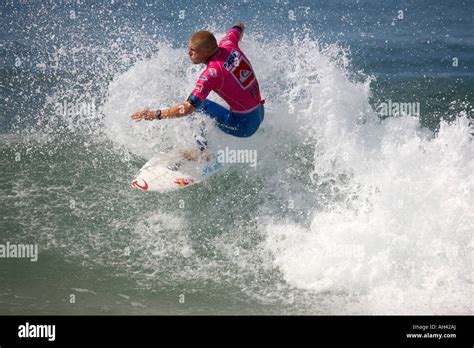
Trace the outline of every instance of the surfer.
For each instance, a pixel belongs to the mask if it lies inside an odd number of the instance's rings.
[[[264,118],[264,100],[261,99],[259,85],[252,67],[248,59],[238,46],[245,27],[243,23],[238,23],[232,27],[223,39],[218,43],[213,34],[207,31],[198,31],[191,36],[188,43],[188,55],[193,64],[206,64],[206,68],[200,75],[195,87],[185,102],[167,109],[155,110],[146,109],[135,113],[130,117],[137,122],[143,120],[158,120],[182,117],[191,114],[196,111],[202,112],[215,120],[218,128],[227,134],[238,137],[249,137],[257,131]],[[206,98],[212,90],[228,103],[228,109]],[[199,148],[202,152],[207,146],[206,138],[202,137],[198,142]]]

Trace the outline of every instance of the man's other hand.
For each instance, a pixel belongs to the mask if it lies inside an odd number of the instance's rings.
[[[244,28],[245,30],[245,25],[242,23],[240,22],[236,24],[233,26],[237,26],[241,28],[243,32]]]

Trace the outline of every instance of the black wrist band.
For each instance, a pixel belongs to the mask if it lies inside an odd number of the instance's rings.
[[[160,120],[162,119],[161,116],[161,110],[157,110],[155,114],[156,119]]]

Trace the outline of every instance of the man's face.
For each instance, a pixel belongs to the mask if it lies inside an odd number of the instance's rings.
[[[190,41],[189,40],[188,47],[188,54],[193,64],[200,64],[205,62],[208,57],[209,53],[209,49],[205,48],[201,48],[196,45]]]

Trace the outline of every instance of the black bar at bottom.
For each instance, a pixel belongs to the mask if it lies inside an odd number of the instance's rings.
[[[141,344],[241,344],[349,344],[366,344],[417,345],[473,346],[474,341],[472,332],[473,324],[472,316],[0,316],[0,347],[5,348],[18,345],[30,345],[101,344],[125,344],[133,346]],[[52,340],[52,326],[43,325],[54,325],[54,340]],[[30,337],[41,335],[47,337]]]

